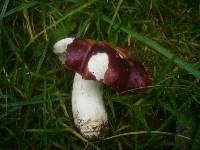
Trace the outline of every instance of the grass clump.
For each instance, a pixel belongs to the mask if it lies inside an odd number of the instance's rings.
[[[0,148],[5,149],[15,148],[20,149],[197,149],[200,145],[200,100],[200,72],[199,68],[200,62],[200,35],[200,12],[198,0],[190,2],[185,0],[171,1],[162,0],[122,1],[87,1],[83,0],[69,1],[13,1],[5,0],[0,2],[0,100]],[[106,108],[109,113],[109,124],[110,128],[105,139],[93,142],[89,142],[80,135],[74,126],[71,109],[71,89],[73,78],[73,73],[65,69],[52,52],[52,46],[58,40],[67,36],[89,38],[97,40],[105,40],[117,45],[127,48],[134,52],[144,65],[151,79],[151,86],[144,92],[131,91],[121,94],[114,93],[109,87],[104,88],[104,97]]]

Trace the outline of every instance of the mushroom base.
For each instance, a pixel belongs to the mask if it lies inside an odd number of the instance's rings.
[[[94,140],[98,139],[103,138],[105,134],[105,130],[107,129],[108,121],[103,121],[102,119],[92,120],[94,119],[82,120],[78,118],[78,114],[74,114],[74,121],[76,126],[80,131],[81,134],[88,139],[92,139]]]

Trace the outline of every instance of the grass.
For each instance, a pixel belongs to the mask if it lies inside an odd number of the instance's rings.
[[[118,149],[197,149],[200,145],[200,72],[200,13],[199,2],[195,0],[189,2],[185,0],[169,1],[164,0],[106,1],[87,1],[83,0],[57,1],[16,1],[2,0],[0,4],[0,123],[0,149]],[[109,113],[109,128],[104,139],[96,141],[89,141],[80,135],[78,131],[74,126],[71,109],[71,88],[74,74],[63,67],[52,51],[53,43],[67,36],[89,38],[97,40],[105,40],[122,47],[128,48],[140,59],[150,76],[151,84],[146,91],[140,92],[134,90],[119,94],[104,86],[104,99],[106,108]]]

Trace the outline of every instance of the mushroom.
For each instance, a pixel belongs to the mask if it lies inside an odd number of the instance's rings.
[[[74,82],[73,81],[72,100],[72,109],[74,120],[75,126],[79,129],[83,136],[89,139],[95,138],[100,138],[103,134],[103,132],[106,128],[108,121],[107,113],[105,109],[104,103],[103,101],[102,88],[100,83],[94,80],[84,80],[79,73],[75,73]],[[67,46],[71,43],[72,43],[74,39],[72,38],[67,38],[59,41],[54,45],[54,53],[59,56],[58,57],[62,64],[65,64],[66,60]],[[92,63],[91,61],[90,66],[92,68],[94,67],[95,59],[92,59]],[[77,56],[70,56],[75,58]]]
[[[96,138],[103,136],[104,131],[107,127],[108,119],[103,100],[101,83],[111,87],[114,91],[121,92],[137,88],[146,87],[149,83],[148,76],[144,68],[141,64],[131,53],[126,50],[116,46],[114,46],[104,41],[96,41],[88,39],[74,38],[65,38],[55,43],[53,52],[57,55],[65,67],[76,72],[74,79],[72,93],[72,108],[75,126],[79,129],[83,136],[89,139]]]

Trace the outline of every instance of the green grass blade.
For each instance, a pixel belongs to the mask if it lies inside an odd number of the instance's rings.
[[[20,102],[15,102],[7,104],[0,104],[1,107],[13,107],[26,106],[31,105],[42,104],[49,101],[55,102],[60,101],[62,100],[60,98],[56,98],[52,100],[48,99],[44,100],[42,98],[38,100],[33,100],[21,102],[19,101]]]
[[[70,127],[63,127],[65,128],[55,129],[25,129],[24,132],[28,133],[28,132],[32,133],[30,132],[43,133],[54,133],[65,132],[69,132],[73,134],[77,137],[84,142],[85,142],[93,147],[98,150],[100,150],[100,148],[95,145],[94,144],[83,137],[76,131],[72,128]]]
[[[34,77],[32,86],[32,90],[34,87],[38,76],[43,63],[46,55],[47,53],[48,43],[46,44],[41,57],[38,63]]]
[[[123,1],[124,0],[119,0],[118,4],[116,8],[113,16],[108,29],[108,34],[109,34],[113,24],[118,13],[120,7]]]
[[[186,140],[191,141],[191,138],[188,137],[180,134],[173,133],[160,131],[138,131],[134,132],[124,133],[120,134],[105,138],[104,140],[108,140],[124,136],[136,135],[151,134],[156,134],[168,136],[174,136],[185,139]]]
[[[12,108],[4,113],[2,114],[0,114],[0,119],[2,119],[15,111],[19,110],[21,107],[16,107]]]
[[[7,7],[9,3],[9,0],[5,0],[5,2],[1,11],[0,18],[0,22],[2,20],[6,12]]]
[[[120,30],[121,30],[126,33],[130,35],[139,41],[147,45],[167,58],[171,61],[172,61],[177,64],[182,68],[184,69],[193,75],[197,78],[200,79],[200,71],[199,71],[192,66],[192,65],[185,62],[183,60],[173,53],[168,49],[162,46],[156,42],[135,31],[119,25],[115,23],[113,26],[115,28],[119,28],[119,26],[120,26]],[[105,16],[103,18],[106,22],[111,23],[112,23],[112,20]]]
[[[89,2],[84,4],[79,7],[71,9],[69,12],[70,13],[68,13],[54,23],[48,26],[40,32],[34,36],[32,40],[28,42],[28,44],[24,47],[23,51],[24,51],[29,47],[31,43],[45,32],[50,29],[54,27],[58,24],[60,23],[69,17],[77,13],[93,4],[96,0],[93,0]]]
[[[34,2],[24,3],[22,3],[18,6],[8,11],[4,14],[2,18],[0,16],[0,21],[5,17],[9,16],[19,11],[23,11],[22,10],[30,8],[39,4],[39,2],[35,1]]]
[[[6,41],[8,44],[11,50],[12,50],[16,57],[19,62],[22,62],[22,58],[20,54],[20,51],[17,47],[14,42],[9,35],[7,31],[2,32],[5,34],[3,34],[5,39],[6,39]]]

